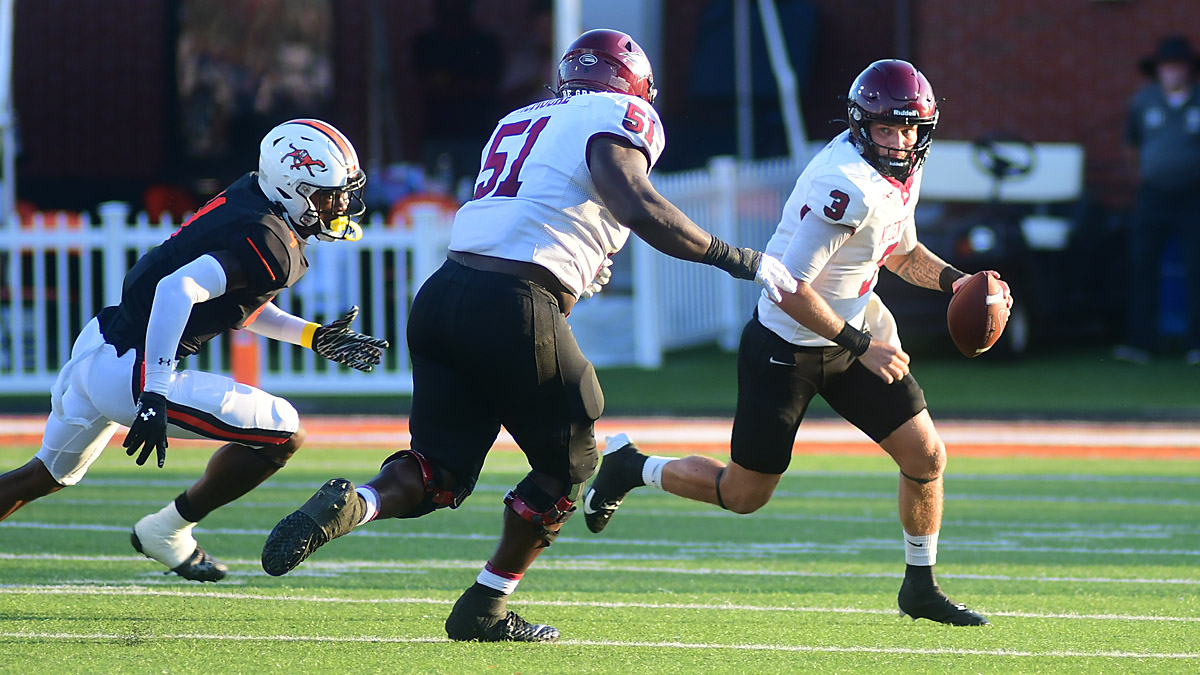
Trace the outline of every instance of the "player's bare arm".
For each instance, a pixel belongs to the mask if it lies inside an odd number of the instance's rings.
[[[919,242],[910,253],[904,254],[892,254],[885,263],[888,269],[910,284],[933,290],[946,290],[946,282],[953,284],[966,275],[947,263]]]
[[[823,337],[846,347],[848,334],[861,333],[850,327],[807,282],[799,282],[795,293],[785,293],[779,307],[795,320]],[[885,341],[869,340],[865,352],[858,354],[858,358],[869,370],[889,383],[901,379],[908,374],[910,359],[906,352]]]
[[[910,254],[892,254],[885,263],[888,268],[908,283],[933,290],[941,290],[952,293],[956,292],[972,275],[962,272],[943,260],[919,242]],[[983,272],[999,280],[1004,290],[1008,308],[1011,309],[1013,300],[1007,283],[1002,280],[999,273],[993,270],[988,270]]]
[[[795,286],[795,280],[781,263],[772,257],[748,248],[735,248],[699,227],[681,211],[658,193],[648,179],[649,161],[644,152],[626,140],[615,136],[599,135],[592,138],[588,152],[589,166],[598,195],[616,219],[657,250],[676,258],[716,266],[738,279],[753,280],[762,286],[772,300],[778,302],[782,291],[791,291]]]
[[[685,260],[699,262],[704,258],[712,241],[712,235],[701,228],[676,207],[658,193],[648,179],[649,163],[644,151],[625,140],[614,136],[601,135],[592,139],[588,153],[589,166],[597,192],[606,206],[616,219],[656,249],[666,254]]]

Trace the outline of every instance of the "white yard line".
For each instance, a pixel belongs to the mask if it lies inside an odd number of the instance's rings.
[[[1149,652],[1068,650],[1034,651],[990,649],[925,648],[751,644],[701,643],[565,639],[552,644],[558,647],[579,646],[697,650],[711,651],[715,649],[810,653],[845,653],[947,656],[990,656],[1007,657],[1192,660],[1200,659],[1199,652],[1169,653]],[[346,637],[279,635],[254,636],[197,634],[193,633],[152,635],[145,634],[0,632],[0,638],[40,641],[47,640],[105,640],[124,641],[135,639],[139,642],[154,640],[197,640],[243,642],[326,643],[339,644],[362,643],[419,644],[448,643],[448,638],[421,637],[360,636]]]
[[[861,579],[902,579],[902,573],[822,572],[799,570],[742,569],[724,567],[682,567],[662,565],[638,565],[628,561],[618,563],[592,558],[563,558],[545,557],[538,560],[537,570],[548,571],[652,574],[671,574],[701,576],[728,576],[794,578]],[[302,567],[290,573],[289,577],[371,573],[425,573],[450,569],[479,569],[483,560],[446,559],[406,562],[392,561],[342,560],[326,562],[309,560]],[[938,578],[995,581],[1021,583],[1132,584],[1200,586],[1200,578],[1171,578],[1044,576],[1027,576],[960,573],[939,573]],[[151,562],[141,556],[38,554],[14,554],[0,553],[0,560],[48,561],[81,563],[100,562],[134,563],[154,570],[153,579],[191,585],[173,576],[163,576]],[[228,566],[248,568],[259,574],[260,560],[222,559]],[[121,581],[88,579],[67,584],[72,587],[108,586]],[[0,589],[39,588],[57,588],[62,586],[15,584],[0,584]],[[666,562],[685,562],[689,558],[671,559],[654,558]],[[144,584],[145,580],[138,578],[127,583]]]
[[[1153,652],[1068,650],[1034,651],[994,649],[918,648],[887,647],[701,643],[565,639],[552,644],[558,647],[569,646],[587,646],[695,650],[725,649],[729,650],[816,653],[846,653],[948,656],[989,656],[1010,657],[1191,660],[1200,659],[1200,652],[1166,653]],[[245,636],[186,633],[174,634],[66,633],[0,632],[0,638],[40,641],[47,640],[105,640],[124,641],[135,639],[139,642],[154,640],[197,640],[243,642],[325,643],[340,644],[363,643],[416,644],[449,643],[448,638],[422,637],[361,636],[345,637],[280,635]]]
[[[292,591],[285,595],[151,589],[138,586],[83,586],[8,585],[0,587],[0,595],[64,595],[122,597],[171,597],[325,604],[368,604],[372,605],[411,604],[452,605],[455,599],[444,599],[415,597],[379,598],[353,598],[298,595]],[[660,603],[636,602],[537,600],[523,598],[513,606],[626,609],[808,613],[882,615],[896,616],[898,612],[893,610],[835,607],[783,606],[713,603]],[[1155,616],[1139,615],[986,611],[987,616],[1022,618],[1071,620],[1167,622],[1200,623],[1200,617]]]

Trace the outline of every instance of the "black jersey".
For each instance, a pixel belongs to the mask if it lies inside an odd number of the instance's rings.
[[[99,317],[101,330],[106,340],[122,354],[131,347],[143,348],[154,295],[159,281],[183,266],[209,253],[228,250],[237,258],[247,277],[248,285],[194,306],[177,349],[176,359],[196,353],[203,343],[231,328],[241,328],[262,306],[302,277],[309,265],[304,255],[305,243],[275,211],[258,186],[256,172],[251,172],[239,179],[203,207],[160,245],[147,252],[125,276],[120,305],[101,310]]]

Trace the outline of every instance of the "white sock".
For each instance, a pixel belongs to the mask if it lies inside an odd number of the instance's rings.
[[[377,514],[379,509],[379,496],[376,490],[370,486],[364,485],[356,488],[356,493],[362,497],[366,505],[366,511],[363,517],[357,525],[361,525],[373,520]]]
[[[642,477],[645,485],[654,487],[659,489],[663,489],[662,482],[662,475],[663,467],[675,458],[655,456],[649,456],[645,461],[642,471]]]
[[[903,537],[905,542],[905,554],[906,564],[917,566],[931,566],[936,565],[938,532],[925,535],[913,535],[905,532]]]
[[[477,582],[482,585],[499,591],[506,595],[511,594],[516,588],[524,574],[509,573],[494,567],[488,561],[477,577]]]

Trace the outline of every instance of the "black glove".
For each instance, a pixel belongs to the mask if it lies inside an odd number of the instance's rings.
[[[127,455],[132,456],[141,448],[141,452],[136,461],[139,466],[144,465],[152,449],[156,450],[158,467],[163,468],[168,444],[167,435],[167,401],[164,395],[152,392],[142,392],[139,398],[138,409],[123,445],[127,450]]]
[[[317,328],[313,334],[312,348],[318,355],[335,362],[365,372],[371,371],[373,367],[381,362],[383,349],[390,346],[387,340],[365,335],[351,330],[347,327],[358,316],[359,310],[358,306],[353,306],[344,316],[330,323]]]

